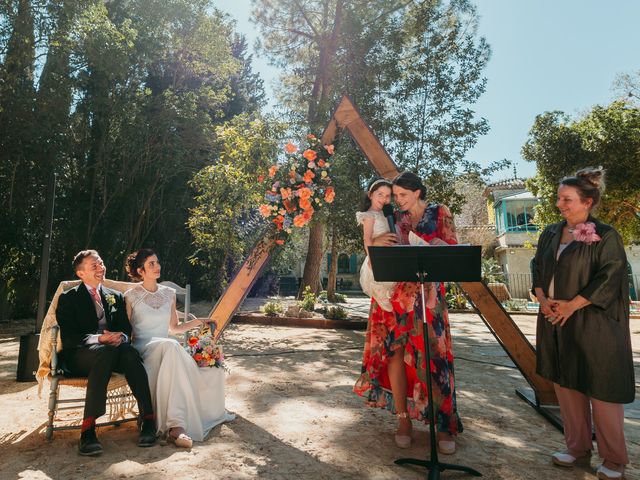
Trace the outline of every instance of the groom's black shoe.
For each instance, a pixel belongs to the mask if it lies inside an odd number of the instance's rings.
[[[81,433],[78,450],[80,455],[89,456],[93,456],[101,454],[103,450],[101,443],[98,441],[94,427],[87,430]]]
[[[155,420],[147,419],[142,421],[142,422],[138,444],[138,446],[143,447],[148,447],[153,446],[156,442],[156,429]]]

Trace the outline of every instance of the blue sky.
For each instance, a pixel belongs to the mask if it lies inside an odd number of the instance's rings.
[[[578,116],[597,104],[608,104],[615,96],[612,85],[616,75],[640,70],[640,0],[474,0],[480,16],[479,31],[492,47],[492,56],[485,73],[488,80],[487,91],[475,106],[476,113],[489,121],[491,129],[466,156],[485,166],[489,161],[505,158],[514,161],[520,178],[535,174],[535,165],[521,159],[520,150],[534,121],[536,115],[548,110],[561,110],[572,116]],[[256,37],[256,28],[248,21],[251,0],[217,0],[216,5],[237,20],[237,30],[247,35],[251,44]],[[254,69],[261,74],[270,93],[277,73],[264,59],[254,58]],[[503,172],[499,177],[512,176],[512,172]]]

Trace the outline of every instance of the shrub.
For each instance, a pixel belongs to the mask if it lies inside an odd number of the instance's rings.
[[[466,298],[455,284],[448,284],[447,287],[445,298],[449,309],[468,309],[468,303]]]
[[[303,292],[303,299],[297,303],[301,308],[309,312],[313,312],[315,306],[316,300],[316,296],[311,290],[311,286],[306,286]]]
[[[347,303],[347,298],[344,294],[336,292],[335,295],[335,302],[331,302],[334,303]],[[324,290],[319,293],[317,297],[318,301],[325,303],[329,302],[326,289]]]
[[[348,316],[346,309],[341,306],[335,305],[337,306],[331,306],[326,309],[325,317],[328,319],[337,320],[342,320],[347,318]]]
[[[264,313],[268,316],[276,316],[284,312],[284,309],[281,303],[277,301],[269,301],[263,305],[262,309]]]

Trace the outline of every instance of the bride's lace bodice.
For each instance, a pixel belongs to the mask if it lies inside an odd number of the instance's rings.
[[[169,287],[158,285],[158,290],[155,292],[151,292],[145,289],[141,284],[125,292],[125,300],[131,307],[131,319],[133,342],[133,346],[142,352],[152,338],[168,338],[169,326],[172,310],[175,300],[175,291]]]
[[[389,228],[388,223],[382,212],[373,210],[369,210],[365,212],[356,212],[356,219],[358,224],[362,224],[365,218],[374,218],[375,221],[373,229],[373,237],[379,236],[384,233],[389,233]]]

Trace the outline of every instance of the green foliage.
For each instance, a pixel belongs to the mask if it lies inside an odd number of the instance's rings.
[[[192,186],[195,192],[195,206],[191,209],[187,225],[194,239],[194,243],[198,250],[191,260],[204,271],[200,281],[215,297],[222,292],[228,280],[263,231],[264,223],[254,210],[264,193],[256,180],[259,174],[266,169],[276,155],[279,146],[276,139],[281,135],[282,125],[262,119],[251,119],[246,116],[238,116],[216,130],[216,145],[219,155],[217,163],[203,168],[193,177]]]
[[[516,311],[516,312],[524,310],[526,305],[526,299],[524,305],[522,301],[518,301],[517,299],[509,299],[511,300],[507,300],[502,303],[504,307],[507,311]]]
[[[189,184],[194,173],[216,162],[223,148],[216,140],[216,128],[242,112],[256,116],[265,96],[260,81],[252,71],[245,40],[234,33],[230,20],[213,7],[211,0],[134,0],[126,2],[49,2],[13,2],[17,10],[0,5],[0,50],[3,54],[0,70],[0,123],[0,222],[4,228],[0,232],[0,317],[33,313],[39,278],[38,272],[43,228],[45,184],[52,170],[58,174],[49,286],[52,291],[60,280],[72,277],[68,262],[80,248],[98,248],[107,264],[109,278],[123,278],[124,255],[142,246],[155,247],[163,263],[163,275],[178,282],[195,284],[203,265],[190,266],[186,260],[193,252],[191,234],[185,227],[193,201]],[[244,175],[250,174],[244,168],[233,165]]]
[[[335,295],[335,303],[347,303],[347,296],[341,293],[336,292]],[[324,303],[329,303],[326,290],[322,290],[318,295],[318,300]]]
[[[348,314],[345,308],[336,304],[335,306],[331,306],[327,308],[325,315],[324,313],[325,318],[335,320],[343,320],[347,318]]]
[[[278,316],[284,312],[284,308],[281,302],[277,301],[270,301],[265,303],[262,307],[262,311],[268,316]]]
[[[487,283],[494,282],[504,282],[505,277],[502,269],[498,262],[493,258],[482,258],[481,263],[481,272],[482,280]]]
[[[302,300],[297,303],[303,309],[309,312],[313,312],[315,307],[316,299],[316,295],[312,291],[310,286],[306,286],[303,292]]]
[[[461,310],[468,309],[469,305],[467,299],[456,284],[450,283],[446,285],[446,291],[445,298],[449,309],[456,309]]]
[[[608,106],[597,106],[581,118],[572,120],[561,112],[547,112],[538,116],[529,133],[529,137],[522,150],[525,159],[536,163],[537,175],[528,184],[528,188],[541,200],[536,209],[535,221],[542,226],[558,221],[560,217],[555,206],[557,185],[563,177],[572,175],[581,168],[601,165],[606,171],[605,179],[606,189],[602,201],[595,214],[601,220],[614,226],[627,242],[640,240],[640,222],[637,215],[640,210],[640,171],[637,166],[640,162],[640,110],[622,102],[615,102]]]

